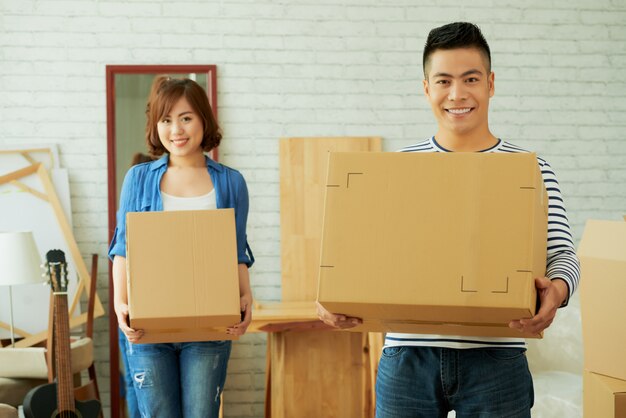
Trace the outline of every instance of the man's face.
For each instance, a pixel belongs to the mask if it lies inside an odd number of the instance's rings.
[[[484,129],[488,133],[488,113],[489,99],[494,95],[494,74],[487,69],[487,64],[485,59],[477,48],[460,48],[449,50],[437,50],[431,54],[426,67],[427,77],[423,82],[425,94],[430,103],[433,112],[437,120],[441,134],[447,132],[454,135],[470,135]]]

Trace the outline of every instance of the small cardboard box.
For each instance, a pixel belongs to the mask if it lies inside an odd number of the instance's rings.
[[[626,222],[612,221],[588,220],[577,252],[581,262],[581,306],[585,369],[626,381],[626,305],[623,300],[626,293]]]
[[[144,329],[145,333],[139,343],[198,341],[235,339],[225,332],[226,328],[240,322],[239,291],[234,209],[213,210],[127,213],[127,275],[130,324],[132,328]]]
[[[617,379],[586,371],[585,370],[583,378],[583,416],[586,418],[626,418],[626,381]]]
[[[318,300],[329,311],[364,318],[364,324],[354,330],[516,337],[541,337],[522,333],[507,326],[511,320],[532,317],[536,311],[536,290],[533,278],[545,276],[547,228],[547,196],[535,154],[425,153],[330,153],[322,246]]]

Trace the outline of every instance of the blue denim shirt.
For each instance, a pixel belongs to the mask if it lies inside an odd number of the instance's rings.
[[[117,224],[108,254],[111,260],[117,255],[126,257],[126,212],[136,212],[163,211],[163,204],[160,189],[161,179],[167,168],[169,155],[167,154],[155,161],[136,165],[130,168],[125,177],[120,196],[120,205],[117,214]],[[237,243],[238,263],[251,267],[254,262],[254,257],[247,241],[246,228],[249,205],[248,190],[243,176],[237,171],[205,157],[206,165],[215,189],[217,209],[228,208],[234,208]]]

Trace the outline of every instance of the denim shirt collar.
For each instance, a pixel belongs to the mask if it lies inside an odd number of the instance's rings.
[[[166,168],[169,160],[169,154],[165,153],[161,158],[150,163],[150,170],[153,171],[160,169],[164,167]],[[223,171],[223,166],[205,155],[205,162],[208,169],[213,169],[219,172]]]
[[[125,179],[117,215],[117,226],[109,250],[109,255],[112,260],[115,255],[126,256],[126,213],[133,212],[163,211],[163,206],[160,185],[162,177],[166,172],[170,156],[166,154],[160,159],[131,168]],[[214,186],[217,209],[233,208],[235,213],[235,225],[237,237],[237,246],[238,262],[251,266],[254,262],[254,257],[247,242],[246,225],[249,208],[249,197],[244,178],[240,173],[205,156],[206,167]]]

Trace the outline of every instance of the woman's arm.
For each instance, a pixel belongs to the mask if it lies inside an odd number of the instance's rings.
[[[131,343],[137,342],[143,335],[143,330],[136,330],[129,327],[129,319],[126,270],[126,258],[121,256],[115,256],[113,260],[113,268],[112,272],[114,289],[114,308],[117,318],[119,327]]]
[[[227,334],[238,335],[244,335],[250,323],[252,316],[252,306],[253,300],[249,277],[249,273],[247,265],[242,263],[243,264],[238,264],[238,270],[240,294],[240,307],[242,314],[242,322],[227,329]]]

